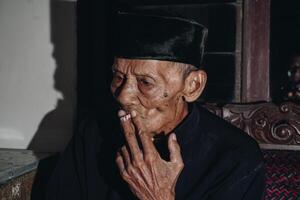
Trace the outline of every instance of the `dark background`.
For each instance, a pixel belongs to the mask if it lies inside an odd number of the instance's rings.
[[[282,95],[280,89],[284,84],[287,80],[287,72],[292,56],[296,54],[300,55],[300,1],[295,0],[293,1],[288,1],[272,0],[271,7],[271,20],[270,43],[270,71],[271,96],[274,101],[282,101]]]

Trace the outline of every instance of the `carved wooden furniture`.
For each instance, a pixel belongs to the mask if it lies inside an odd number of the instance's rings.
[[[278,105],[274,103],[267,103],[245,104],[228,104],[223,106],[219,106],[212,104],[207,104],[203,107],[205,107],[212,112],[230,122],[234,125],[242,129],[254,138],[255,138],[262,148],[269,149],[279,149],[300,150],[300,105],[290,102],[284,102]]]
[[[221,106],[210,104],[204,105],[207,109],[245,131],[257,141],[262,149],[266,172],[266,190],[264,198],[266,200],[283,199],[299,199],[300,195],[300,123],[300,105],[290,102],[284,102],[278,105],[273,103],[240,104],[229,104]]]

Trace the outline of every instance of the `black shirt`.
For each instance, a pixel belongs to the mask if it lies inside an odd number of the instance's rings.
[[[184,167],[180,175],[176,185],[176,199],[196,200],[258,200],[262,199],[264,190],[264,171],[262,154],[256,142],[244,132],[204,109],[196,104],[192,104],[191,109],[187,117],[176,127],[174,131],[177,137],[184,163]],[[118,148],[122,143],[118,134],[111,134],[111,137],[106,138],[101,136],[101,123],[93,120],[85,120],[81,125],[78,132],[74,137],[61,157],[59,162],[54,171],[47,187],[46,200],[53,200],[78,199],[97,200],[105,199],[110,200],[116,200],[135,199],[125,183],[121,178],[115,163],[115,155]],[[165,139],[160,139],[156,144],[163,158],[168,158],[168,152],[165,143]]]

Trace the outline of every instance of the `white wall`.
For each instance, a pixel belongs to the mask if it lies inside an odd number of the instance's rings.
[[[0,0],[0,148],[19,148],[23,149],[28,148],[38,151],[53,151],[62,150],[71,136],[75,104],[75,76],[76,68],[75,63],[76,59],[75,14],[75,1],[28,0]]]

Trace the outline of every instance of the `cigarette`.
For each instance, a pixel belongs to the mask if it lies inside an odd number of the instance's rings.
[[[126,115],[120,118],[121,122],[124,122],[131,118],[131,115],[129,114]]]

